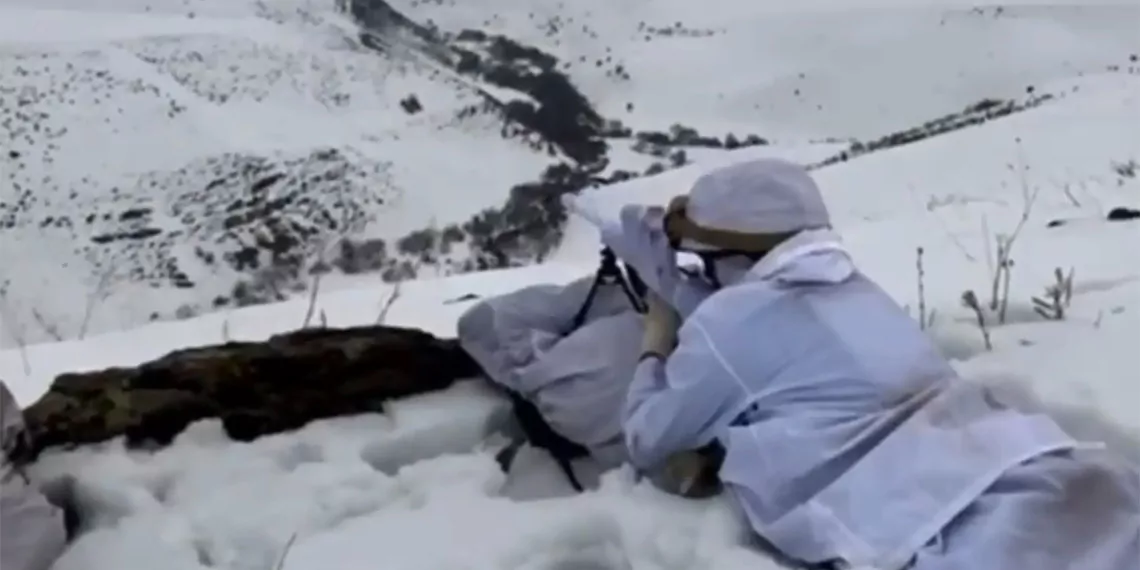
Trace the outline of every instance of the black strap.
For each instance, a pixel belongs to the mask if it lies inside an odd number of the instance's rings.
[[[531,401],[516,392],[508,391],[512,404],[512,411],[527,441],[535,447],[545,449],[557,463],[574,489],[578,492],[585,491],[572,468],[572,460],[589,455],[585,447],[564,437],[552,428]],[[625,264],[624,274],[613,252],[607,247],[601,251],[601,263],[581,307],[572,320],[568,334],[583,326],[599,289],[604,285],[619,285],[636,311],[643,314],[648,310],[645,298],[646,286],[633,269]],[[505,472],[517,451],[516,447],[499,460]]]
[[[546,450],[566,476],[572,487],[581,493],[584,489],[573,470],[571,462],[575,459],[586,456],[590,453],[584,446],[568,439],[555,431],[543,417],[533,402],[514,391],[508,391],[512,404],[512,411],[528,443],[537,448]],[[499,463],[507,471],[517,451],[517,445],[514,450]]]

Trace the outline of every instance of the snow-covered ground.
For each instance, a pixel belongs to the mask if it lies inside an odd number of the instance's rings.
[[[413,17],[429,18],[443,29],[476,25],[489,32],[503,33],[566,57],[568,72],[595,101],[604,116],[621,119],[635,128],[667,129],[675,120],[712,134],[751,132],[776,140],[870,137],[913,125],[983,98],[1015,97],[1045,82],[1125,64],[1138,45],[1136,4],[1118,0],[1060,6],[1031,2],[977,2],[970,0],[753,0],[711,0],[703,2],[675,0],[495,0],[497,10],[488,13],[483,2],[460,0],[392,0],[391,5]]]
[[[283,568],[297,570],[385,568],[395,570],[626,570],[775,570],[775,564],[748,547],[739,523],[723,500],[686,501],[664,495],[620,470],[607,474],[598,492],[519,503],[502,496],[517,481],[502,476],[493,460],[495,424],[504,404],[475,384],[464,384],[451,390],[398,403],[388,413],[316,422],[305,429],[244,444],[226,441],[216,422],[193,425],[174,445],[157,453],[125,452],[118,441],[45,458],[36,469],[47,478],[69,473],[78,478],[80,498],[95,527],[79,539],[57,565],[58,570],[194,569],[272,570],[289,545]],[[838,227],[863,268],[918,317],[923,306],[933,335],[967,378],[1001,386],[1013,396],[1047,405],[1075,434],[1108,442],[1132,459],[1140,462],[1140,380],[1136,339],[1140,337],[1140,221],[1105,221],[1111,208],[1140,206],[1140,179],[1124,165],[1139,159],[1140,76],[1112,72],[1041,85],[1065,96],[1046,106],[973,128],[817,170]],[[21,401],[33,401],[59,372],[137,363],[183,346],[233,339],[257,339],[301,325],[307,307],[302,299],[63,342],[0,352],[0,373]],[[452,302],[467,294],[492,295],[535,282],[564,282],[593,270],[597,239],[584,222],[572,221],[562,248],[550,263],[532,267],[405,283],[387,321],[454,335],[455,319],[471,302]],[[809,162],[819,158],[817,148],[775,147],[729,152],[698,165],[600,190],[583,197],[616,208],[631,201],[659,202],[681,191],[711,162],[743,159],[762,151]],[[990,349],[973,312],[961,306],[962,292],[973,289],[984,305],[990,301],[995,239],[1016,232],[1006,323],[985,310]],[[379,281],[321,295],[317,303],[333,326],[371,323],[391,291]],[[1054,281],[1054,269],[1074,270],[1073,296],[1062,320],[1049,320],[1033,312],[1030,301]],[[526,472],[532,484],[555,485],[560,480],[537,465]],[[395,458],[420,459],[394,471]]]
[[[79,337],[231,306],[250,270],[231,258],[276,241],[277,234],[301,235],[309,261],[346,235],[392,243],[412,230],[461,222],[480,210],[502,204],[512,185],[533,180],[558,158],[501,134],[501,118],[469,111],[484,101],[477,90],[498,91],[441,68],[415,49],[398,44],[382,53],[362,48],[356,26],[328,0],[0,0],[0,129],[5,137],[0,172],[0,308],[19,333],[0,332],[0,345]],[[964,0],[929,2],[772,1],[600,0],[392,0],[391,5],[412,19],[452,34],[468,29],[507,36],[549,51],[604,117],[638,130],[665,131],[679,123],[712,137],[759,135],[782,146],[877,136],[956,111],[983,98],[1018,97],[1061,80],[1138,65],[1128,57],[1140,52],[1135,2],[1115,0],[1073,7],[1022,6],[1025,2],[979,7]],[[611,140],[612,167],[642,172],[656,160],[630,151],[629,140]],[[261,204],[242,203],[249,186],[263,181],[284,223],[257,222]],[[292,190],[308,180],[323,187],[301,199]],[[424,110],[408,115],[400,102],[414,94]],[[689,149],[692,159],[713,158],[723,150]],[[467,248],[461,243],[448,255],[462,263]],[[231,207],[248,219],[235,230]],[[328,190],[325,175],[343,182]],[[343,286],[330,277],[328,290]]]

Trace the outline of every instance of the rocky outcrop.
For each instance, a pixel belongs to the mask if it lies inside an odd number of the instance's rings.
[[[220,418],[226,433],[236,441],[249,441],[260,436],[295,429],[315,419],[379,411],[387,400],[443,389],[458,380],[478,376],[479,368],[454,340],[443,340],[420,330],[382,326],[339,329],[305,329],[274,336],[264,342],[238,342],[179,350],[143,365],[60,375],[46,394],[23,412],[37,451],[48,447],[95,443],[124,435],[128,446],[167,444],[191,423],[204,418]]]

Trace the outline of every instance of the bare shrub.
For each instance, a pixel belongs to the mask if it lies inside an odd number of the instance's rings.
[[[1055,282],[1045,288],[1044,297],[1032,297],[1032,302],[1037,313],[1047,320],[1064,320],[1067,310],[1071,303],[1073,288],[1074,269],[1070,268],[1066,275],[1059,267],[1054,270]]]

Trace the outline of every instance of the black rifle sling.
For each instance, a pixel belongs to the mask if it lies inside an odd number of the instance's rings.
[[[576,459],[590,454],[584,446],[565,437],[555,431],[544,418],[533,402],[513,391],[509,391],[514,416],[527,441],[535,447],[546,450],[556,462],[574,489],[579,492],[585,490],[573,471],[571,462]],[[583,303],[572,321],[569,334],[583,326],[599,289],[603,285],[619,285],[636,311],[643,313],[647,310],[644,298],[646,287],[634,270],[626,265],[626,276],[622,273],[615,256],[608,247],[601,251],[602,261]]]

